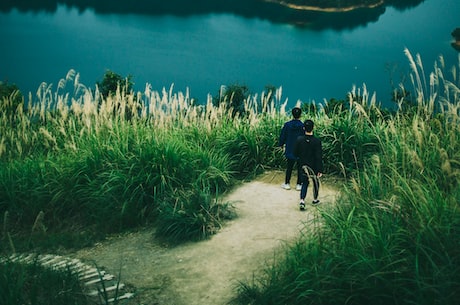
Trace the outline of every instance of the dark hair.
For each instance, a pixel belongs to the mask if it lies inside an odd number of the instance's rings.
[[[306,120],[304,123],[304,128],[306,132],[310,132],[312,131],[314,126],[314,122],[311,120]]]
[[[302,110],[301,112],[301,109],[298,107],[294,107],[296,108],[293,108],[291,112],[292,112],[293,117],[296,119],[300,118]]]

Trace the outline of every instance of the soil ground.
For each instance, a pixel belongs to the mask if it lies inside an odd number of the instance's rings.
[[[287,191],[280,187],[285,175],[280,171],[266,173],[255,180],[241,185],[224,198],[224,202],[229,202],[234,205],[238,216],[234,220],[228,221],[218,233],[205,241],[189,243],[174,247],[168,247],[159,243],[155,238],[152,230],[130,233],[110,238],[92,248],[84,249],[68,255],[89,262],[93,262],[113,275],[121,275],[120,281],[135,288],[136,292],[135,304],[182,305],[213,305],[226,304],[235,294],[235,288],[239,281],[250,281],[254,274],[260,273],[278,255],[283,253],[284,246],[303,233],[308,234],[307,223],[317,215],[317,209],[332,205],[335,201],[338,186],[323,180],[319,197],[321,204],[317,207],[308,204],[305,212],[298,211],[299,192],[294,189]],[[308,191],[306,203],[311,202],[312,190]]]

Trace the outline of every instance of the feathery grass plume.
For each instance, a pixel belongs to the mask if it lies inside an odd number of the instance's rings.
[[[40,211],[37,216],[33,225],[31,231],[32,234],[38,231],[39,231],[42,233],[46,233],[46,228],[44,224],[44,219],[45,213],[42,211]]]
[[[84,94],[83,98],[82,117],[82,121],[84,122],[86,129],[87,134],[91,134],[93,129],[92,130],[94,118],[97,116],[97,108],[96,104],[93,99],[92,95],[88,91]]]
[[[45,146],[49,148],[56,148],[57,144],[56,138],[46,129],[44,127],[40,127],[39,132],[43,137],[43,138],[45,141]]]
[[[18,142],[15,142],[15,147],[18,157],[20,157],[20,158],[24,155],[23,152],[23,146],[20,141],[16,141]]]
[[[421,104],[424,100],[424,96],[422,83],[420,77],[420,76],[416,63],[413,58],[411,52],[406,48],[405,47],[404,52],[404,53],[408,59],[413,74],[411,74],[411,78],[413,86],[414,91],[416,94],[417,100],[419,103],[419,107]],[[415,76],[415,81],[414,79]]]
[[[59,95],[57,99],[57,102],[56,109],[59,114],[59,119],[63,121],[65,121],[67,120],[69,115],[68,98],[69,97],[67,93],[65,96]]]
[[[420,88],[424,91],[422,92],[427,92],[427,87],[426,82],[425,71],[424,73],[423,63],[420,54],[416,54],[416,62],[418,67],[419,67],[421,75],[422,75],[423,82],[421,83],[422,87]]]
[[[417,116],[416,115],[412,121],[412,129],[411,133],[415,136],[414,139],[416,140],[416,144],[418,144],[419,148],[422,148],[424,144],[424,138],[422,133],[426,133],[426,131],[424,127],[424,122]]]
[[[451,178],[451,177],[453,174],[453,172],[451,164],[450,159],[446,151],[446,150],[441,148],[439,150],[441,162],[441,168],[444,175]]]
[[[2,134],[2,137],[0,143],[0,160],[1,160],[3,155],[5,154],[6,150],[6,139]]]
[[[452,66],[451,71],[452,76],[453,80],[453,83],[457,85],[457,87],[460,87],[460,55],[459,53],[458,65],[458,69],[457,66]],[[441,59],[442,63],[444,63],[442,56]],[[443,66],[444,68],[444,65]]]

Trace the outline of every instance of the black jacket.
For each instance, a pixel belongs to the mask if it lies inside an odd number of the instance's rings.
[[[322,144],[320,140],[312,135],[304,135],[298,137],[295,144],[294,150],[294,154],[298,159],[300,164],[309,166],[316,174],[323,172],[322,149]]]

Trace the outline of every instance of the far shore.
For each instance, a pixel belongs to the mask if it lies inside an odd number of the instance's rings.
[[[265,2],[274,3],[293,9],[298,10],[325,12],[347,12],[362,8],[374,8],[380,6],[384,4],[384,0],[381,0],[374,4],[368,5],[359,5],[343,7],[342,8],[330,7],[325,8],[321,7],[302,5],[298,5],[286,2],[287,1],[273,0],[264,0]]]
[[[455,40],[457,41],[453,41],[451,44],[454,49],[458,51],[460,51],[460,40]]]

